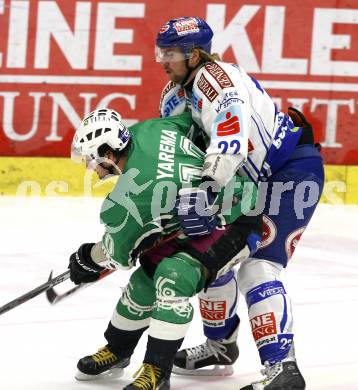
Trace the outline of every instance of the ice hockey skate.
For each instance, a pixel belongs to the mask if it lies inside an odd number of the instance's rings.
[[[235,330],[227,339],[213,340],[207,339],[206,342],[197,346],[179,351],[176,355],[174,360],[174,364],[172,372],[176,374],[183,375],[210,376],[227,376],[233,374],[233,368],[232,366],[239,356],[239,350],[236,342],[239,325],[239,323]]]
[[[120,378],[123,374],[123,369],[128,366],[130,362],[130,358],[121,358],[109,350],[110,349],[106,346],[99,349],[95,354],[83,357],[78,362],[77,366],[78,370],[75,376],[76,379],[80,381],[87,381],[96,380],[107,377],[114,378]]]
[[[250,385],[241,388],[241,390],[304,390],[306,387],[305,381],[297,366],[296,361],[292,360],[288,361],[278,362],[270,366],[268,362],[265,363],[265,368],[261,372],[266,378],[260,381],[254,382]]]
[[[138,371],[133,375],[136,377],[135,381],[123,388],[123,390],[170,390],[170,382],[169,378],[170,374],[165,372],[161,369],[151,364],[144,363]]]

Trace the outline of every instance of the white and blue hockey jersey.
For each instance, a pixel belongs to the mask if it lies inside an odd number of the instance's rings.
[[[164,88],[160,103],[160,112],[163,117],[175,115],[190,109],[192,113],[192,117],[210,138],[203,175],[211,177],[223,186],[230,180],[238,169],[240,175],[248,176],[255,182],[263,180],[279,169],[289,158],[295,148],[301,133],[301,128],[295,127],[289,116],[279,112],[271,98],[254,78],[250,77],[240,66],[217,61],[206,63],[196,74],[191,92],[177,83],[169,82]]]

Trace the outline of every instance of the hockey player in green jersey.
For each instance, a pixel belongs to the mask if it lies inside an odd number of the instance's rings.
[[[206,200],[192,204],[190,198],[181,197],[180,209],[178,203],[178,193],[185,194],[186,187],[198,186],[199,200],[202,186],[210,187],[212,183],[202,183],[200,175],[204,161],[203,153],[188,138],[196,131],[189,112],[176,117],[152,119],[139,123],[128,129],[124,126],[118,113],[110,109],[101,109],[95,111],[85,118],[76,132],[72,144],[72,156],[86,162],[86,166],[96,171],[100,179],[116,174],[119,178],[113,190],[103,201],[100,218],[106,229],[101,242],[83,244],[70,258],[71,280],[76,284],[96,281],[103,269],[131,269],[138,261],[141,265],[134,272],[115,309],[104,335],[108,344],[95,353],[79,360],[76,378],[80,380],[92,380],[126,367],[143,332],[149,328],[147,347],[143,363],[135,380],[123,389],[165,390],[170,388],[170,376],[175,354],[180,347],[194,313],[188,300],[239,262],[247,258],[261,237],[261,217],[243,215],[255,206],[256,187],[246,179],[237,176],[216,195],[215,210],[202,208]],[[211,234],[190,240],[183,234],[169,241],[165,239],[179,229],[178,210],[189,212],[193,206],[197,212],[219,215],[218,227]],[[166,243],[154,245],[162,240]],[[215,193],[216,188],[209,188]]]

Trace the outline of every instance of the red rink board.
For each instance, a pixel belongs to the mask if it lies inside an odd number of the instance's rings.
[[[159,65],[154,62],[154,42],[157,31],[167,19],[184,15],[197,15],[205,18],[217,34],[212,47],[227,61],[239,63],[263,85],[284,110],[291,104],[301,108],[314,125],[317,140],[324,144],[325,163],[344,164],[358,164],[358,138],[356,134],[358,91],[358,3],[353,0],[301,0],[298,7],[294,1],[210,1],[164,2],[159,0],[137,1],[70,1],[66,0],[48,1],[0,1],[0,120],[0,154],[4,156],[67,156],[74,129],[83,115],[99,106],[107,105],[119,111],[129,123],[157,116],[159,99],[166,78]]]

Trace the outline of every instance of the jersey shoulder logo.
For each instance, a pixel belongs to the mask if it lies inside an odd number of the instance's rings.
[[[177,85],[173,82],[171,81],[167,83],[163,90],[161,95],[159,107],[161,108],[163,100],[166,94]]]
[[[218,63],[214,62],[210,62],[205,65],[205,68],[208,72],[216,81],[220,86],[223,89],[233,87],[234,85],[231,80],[229,76],[225,71]]]
[[[197,83],[197,86],[203,93],[208,99],[211,102],[213,102],[218,95],[218,93],[212,85],[202,73]]]

